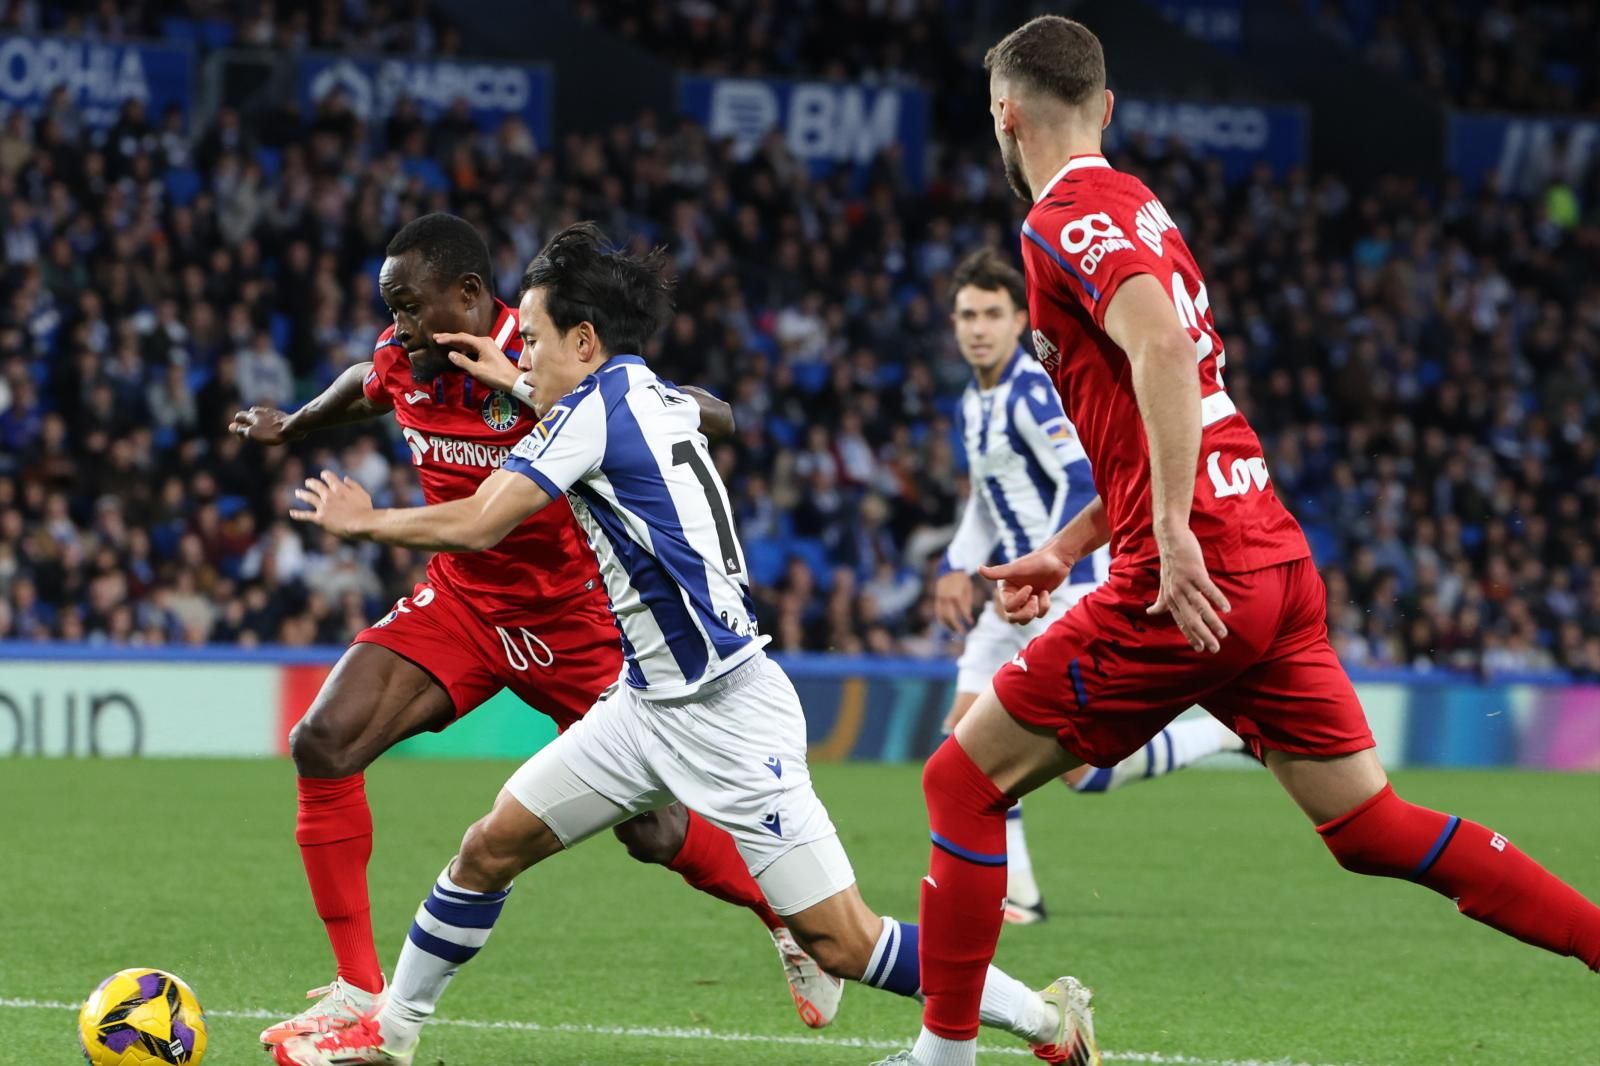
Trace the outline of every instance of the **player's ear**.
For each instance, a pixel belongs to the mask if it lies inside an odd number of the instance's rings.
[[[474,273],[468,273],[462,277],[459,283],[463,309],[469,310],[477,306],[485,291],[482,279]]]
[[[1105,109],[1101,125],[1102,130],[1108,128],[1112,120],[1115,102],[1114,93],[1108,87],[1104,92]]]

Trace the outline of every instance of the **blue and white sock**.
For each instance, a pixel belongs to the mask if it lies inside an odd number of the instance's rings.
[[[1054,1024],[1050,1009],[1037,993],[991,964],[987,972],[980,1007],[980,1020],[983,1025],[1002,1029],[1035,1044],[1049,1038]],[[921,999],[918,926],[882,917],[883,927],[863,978],[863,983],[907,997]]]
[[[1139,751],[1111,768],[1097,768],[1073,785],[1074,790],[1081,793],[1105,792],[1129,783],[1166,775],[1218,752],[1243,750],[1243,741],[1214,719],[1208,716],[1172,723],[1162,730]]]
[[[1006,828],[1007,860],[1007,902],[1030,908],[1038,907],[1041,901],[1041,894],[1035,879],[1022,821],[1023,813],[1022,802],[1018,801],[1007,813]]]
[[[474,957],[486,942],[511,890],[478,894],[452,882],[448,865],[417,912],[402,951],[379,1021],[387,1044],[402,1050],[414,1044],[423,1025],[434,1012],[441,996],[460,966]]]

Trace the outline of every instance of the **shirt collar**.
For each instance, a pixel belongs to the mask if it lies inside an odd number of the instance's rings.
[[[1096,153],[1071,156],[1066,164],[1045,184],[1035,199],[1036,203],[1043,200],[1058,182],[1070,172],[1081,169],[1100,168],[1110,168],[1109,162],[1101,155]]]

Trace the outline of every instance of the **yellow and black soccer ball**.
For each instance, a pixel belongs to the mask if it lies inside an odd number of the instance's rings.
[[[88,998],[79,1012],[80,1045],[89,1066],[159,1066],[165,1064],[200,1066],[207,1046],[207,1034],[204,1013],[190,988],[177,977],[159,970],[139,968],[123,970],[106,979]]]

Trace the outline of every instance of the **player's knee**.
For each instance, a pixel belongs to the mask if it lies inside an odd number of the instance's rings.
[[[291,729],[288,741],[289,752],[299,775],[324,778],[342,778],[361,772],[371,763],[372,758],[358,749],[337,725],[335,717],[314,708]]]
[[[453,879],[464,888],[478,892],[499,891],[509,886],[528,864],[527,857],[515,843],[496,831],[492,813],[476,822],[466,831],[453,866]]]
[[[631,857],[642,863],[668,865],[676,858],[683,845],[686,817],[681,808],[669,808],[664,810],[646,813],[619,824],[613,830],[615,836],[624,846]]]
[[[1317,831],[1338,864],[1350,872],[1371,876],[1405,877],[1415,868],[1421,856],[1414,842],[1420,837],[1425,842],[1435,839],[1434,833],[1448,821],[1447,817],[1414,806],[1401,799],[1388,787],[1334,820],[1318,826]]]
[[[964,807],[983,813],[1005,813],[1015,802],[1001,793],[952,736],[946,739],[925,764],[922,779],[923,790],[930,814],[953,806]]]

